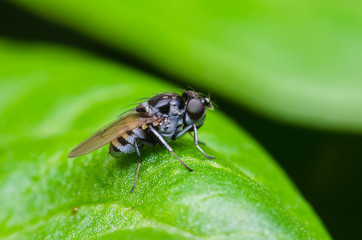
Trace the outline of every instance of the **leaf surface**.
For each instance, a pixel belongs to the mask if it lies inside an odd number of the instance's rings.
[[[312,209],[269,155],[242,129],[218,110],[208,113],[206,122],[199,132],[200,139],[207,143],[203,147],[207,153],[215,156],[216,160],[207,159],[194,147],[192,138],[188,135],[170,144],[175,151],[195,171],[191,174],[163,148],[157,146],[153,149],[145,147],[142,151],[143,161],[137,186],[133,194],[129,193],[133,183],[138,159],[135,155],[127,155],[119,159],[111,158],[106,147],[79,158],[67,159],[68,152],[83,139],[114,119],[127,108],[120,108],[139,98],[151,95],[159,91],[176,90],[177,88],[151,76],[89,54],[75,51],[67,48],[36,44],[12,43],[0,40],[0,203],[0,238],[5,239],[115,239],[312,239],[329,239],[329,235]]]

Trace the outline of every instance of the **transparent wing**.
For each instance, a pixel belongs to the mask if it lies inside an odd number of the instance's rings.
[[[101,147],[127,132],[146,124],[153,122],[158,119],[155,117],[141,117],[138,112],[132,112],[124,116],[105,127],[90,137],[85,140],[73,149],[68,155],[69,158],[77,157],[91,152]]]

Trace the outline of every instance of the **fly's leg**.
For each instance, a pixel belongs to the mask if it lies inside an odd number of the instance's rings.
[[[199,141],[198,139],[197,143],[202,145],[206,145],[205,142]],[[190,131],[189,133],[192,138],[194,138],[194,136]]]
[[[155,142],[149,141],[144,139],[138,138],[137,137],[136,141],[144,145],[145,145],[149,146],[153,148],[156,144]]]
[[[175,140],[182,136],[192,128],[192,125],[189,125],[185,127],[180,131],[178,131],[173,137],[172,135],[172,140]]]
[[[197,128],[195,124],[193,124],[194,134],[194,143],[195,145],[204,156],[210,159],[215,159],[215,158],[206,154],[201,148],[198,144],[198,141]]]
[[[139,170],[141,165],[142,160],[139,149],[137,143],[137,139],[134,144],[134,146],[136,150],[136,152],[138,156],[139,160],[136,172],[135,181],[134,179],[134,184],[130,192],[131,193],[133,193],[134,189],[135,189],[138,177]]]
[[[188,170],[191,172],[193,172],[193,170],[188,167],[176,154],[173,150],[168,144],[164,138],[150,125],[148,126],[150,130],[153,134],[159,141],[162,145],[164,145],[171,154],[176,157],[181,164]]]
[[[193,125],[188,125],[188,126],[184,128],[180,131],[177,132],[172,138],[172,140],[175,140],[182,136],[187,132],[192,136],[193,139],[194,137],[191,132],[188,131],[192,128],[193,128]],[[198,141],[198,144],[205,145],[205,143],[201,141]]]
[[[136,172],[135,181],[134,179],[134,184],[130,192],[131,193],[133,193],[134,190],[137,182],[139,171],[141,164],[142,160],[137,142],[142,144],[147,145],[154,148],[155,144],[156,143],[148,141],[144,139],[138,138],[137,137],[134,146],[136,150],[137,156],[138,154],[139,161]]]

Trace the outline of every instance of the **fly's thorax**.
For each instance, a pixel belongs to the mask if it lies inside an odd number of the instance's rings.
[[[206,117],[206,108],[212,108],[208,98],[204,98],[194,91],[185,91],[181,96],[175,93],[165,93],[159,94],[153,97],[146,102],[140,104],[136,109],[136,111],[142,114],[150,116],[155,116],[162,120],[157,125],[157,129],[165,138],[172,137],[174,133],[180,129],[182,125],[186,126],[195,124],[197,128],[202,126]]]
[[[147,113],[151,115],[167,117],[175,116],[179,116],[183,114],[184,112],[185,105],[183,100],[180,95],[179,95],[175,93],[162,93],[164,94],[159,94],[148,100],[148,101],[141,104],[136,108],[136,111],[141,112]]]
[[[148,103],[149,102],[144,102],[140,104],[136,107],[136,112],[138,112],[142,115],[143,114],[148,114],[152,111],[150,111],[150,107]]]
[[[157,125],[157,131],[164,137],[168,139],[171,139],[174,134],[180,129],[183,124],[183,120],[182,116],[172,116],[164,119]]]

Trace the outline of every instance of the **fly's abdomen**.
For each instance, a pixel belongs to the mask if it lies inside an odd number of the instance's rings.
[[[135,152],[135,142],[137,138],[144,139],[146,139],[146,134],[142,128],[137,128],[132,130],[128,131],[124,134],[111,142],[109,151],[112,156],[115,157],[119,157],[125,154],[129,154]],[[142,144],[138,144],[139,147]]]

